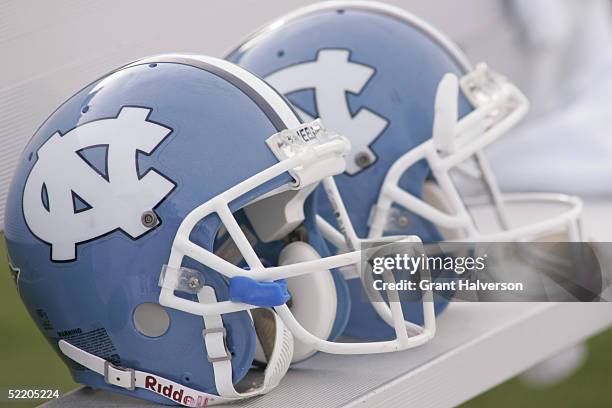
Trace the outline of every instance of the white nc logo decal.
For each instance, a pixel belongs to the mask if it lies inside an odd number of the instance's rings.
[[[119,229],[135,240],[156,225],[144,226],[143,213],[156,207],[173,189],[175,184],[153,169],[149,169],[141,178],[138,167],[138,151],[149,155],[171,133],[171,129],[146,120],[152,109],[134,107],[123,107],[117,117],[93,121],[77,127],[63,135],[56,131],[37,151],[38,158],[26,181],[23,198],[23,212],[30,231],[40,239],[51,245],[51,260],[56,261],[72,261],[76,259],[76,244],[92,240]],[[89,149],[102,149],[103,169],[94,166],[84,153]]]
[[[387,120],[366,108],[362,108],[353,116],[348,105],[346,92],[360,94],[375,71],[373,68],[349,60],[350,54],[349,50],[335,49],[323,49],[318,52],[316,60],[286,67],[269,75],[265,79],[280,92],[286,95],[299,90],[314,89],[317,113],[328,127],[342,134],[350,139],[352,146],[348,156],[346,172],[352,175],[357,173],[375,161],[376,157],[370,148],[373,141],[381,134],[388,124]],[[300,108],[296,107],[304,120],[310,120],[314,119]]]

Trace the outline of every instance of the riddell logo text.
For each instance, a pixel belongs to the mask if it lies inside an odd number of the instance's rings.
[[[169,382],[165,385],[159,382],[154,376],[148,375],[145,379],[145,388],[183,405],[191,407],[207,407],[209,402],[211,401],[211,398],[200,395],[196,397],[187,394],[188,392],[184,388],[180,388],[177,384]]]

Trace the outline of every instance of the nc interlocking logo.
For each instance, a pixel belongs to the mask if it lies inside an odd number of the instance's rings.
[[[347,98],[347,91],[359,95],[375,72],[373,68],[350,60],[350,51],[342,49],[323,49],[318,52],[316,60],[286,67],[269,75],[264,79],[284,95],[301,90],[314,89],[317,113],[322,119],[328,128],[333,129],[349,138],[351,142],[351,151],[347,158],[346,172],[351,175],[357,173],[375,161],[376,157],[370,148],[375,139],[381,134],[388,124],[387,120],[365,107],[361,108],[356,114],[352,115]],[[296,107],[303,119],[309,121],[315,119],[298,107]]]
[[[133,239],[140,237],[155,226],[143,225],[141,219],[144,212],[153,210],[173,189],[175,184],[154,169],[148,169],[143,176],[138,169],[138,151],[150,155],[172,130],[162,125],[147,120],[152,109],[136,107],[123,107],[116,118],[101,119],[78,126],[64,135],[56,132],[38,149],[36,161],[26,181],[23,197],[23,211],[27,225],[34,235],[51,246],[51,260],[56,261],[72,261],[76,259],[77,244],[95,239],[116,230],[121,230]],[[96,149],[103,151],[96,164],[85,154]]]

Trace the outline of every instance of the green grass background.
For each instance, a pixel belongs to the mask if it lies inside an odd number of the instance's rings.
[[[52,350],[29,316],[18,295],[8,270],[4,247],[4,238],[0,236],[0,390],[5,395],[0,395],[0,405],[14,407],[32,407],[43,401],[22,401],[18,403],[7,401],[6,393],[9,388],[18,389],[26,388],[55,389],[65,392],[79,386],[71,380],[69,373],[57,355]],[[526,387],[518,379],[513,379],[487,392],[464,404],[463,408],[498,407],[612,407],[612,329],[589,339],[589,358],[581,370],[566,381],[544,390],[536,390]],[[440,384],[440,392],[444,392],[443,384]]]

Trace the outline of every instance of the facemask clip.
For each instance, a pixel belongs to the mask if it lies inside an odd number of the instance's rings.
[[[167,265],[163,265],[158,285],[163,288],[175,290],[186,293],[193,294],[197,294],[204,285],[205,283],[204,275],[200,271],[190,268],[185,267],[175,268],[170,267]],[[168,279],[170,274],[176,277],[176,285],[170,285],[171,282],[175,281],[175,279]]]
[[[502,75],[493,70],[483,63],[479,63],[473,71],[467,74],[460,79],[460,85],[464,94],[471,104],[476,108],[491,104],[495,104],[495,108],[491,109],[488,116],[491,122],[489,126],[499,122],[520,107],[522,98],[517,88]]]
[[[313,121],[292,129],[286,129],[269,137],[265,142],[280,161],[285,160],[299,154],[310,154],[313,161],[295,168],[288,171],[295,180],[293,188],[297,189],[319,181],[326,177],[335,175],[344,172],[346,165],[344,157],[350,149],[350,142],[344,137],[334,132],[325,129],[320,119]]]

